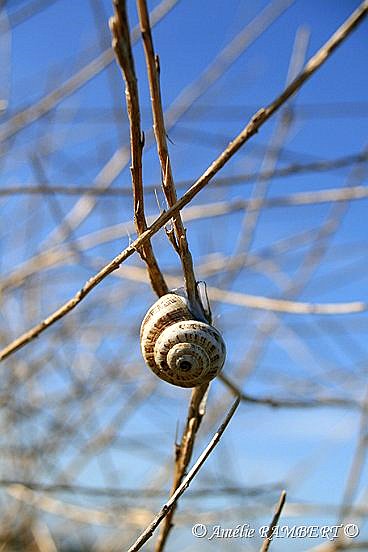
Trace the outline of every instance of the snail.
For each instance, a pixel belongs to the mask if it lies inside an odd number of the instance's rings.
[[[140,333],[140,338],[142,353],[147,366],[160,378],[174,385],[187,388],[196,386],[211,381],[221,370],[225,361],[226,349],[222,336],[213,326],[203,320],[199,320],[200,314],[192,314],[197,310],[190,307],[188,299],[178,290],[173,290],[160,298],[151,306],[143,320]]]

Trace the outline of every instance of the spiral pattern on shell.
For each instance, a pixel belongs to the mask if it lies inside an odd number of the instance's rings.
[[[161,297],[148,311],[142,323],[140,335],[142,353],[148,367],[160,378],[174,385],[182,387],[193,387],[210,381],[220,372],[225,361],[226,351],[225,345],[221,335],[214,327],[207,323],[195,319],[189,308],[185,298],[172,292]]]

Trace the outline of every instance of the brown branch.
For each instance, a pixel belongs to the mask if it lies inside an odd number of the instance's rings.
[[[193,103],[201,97],[229,68],[244,51],[269,27],[294,0],[276,0],[270,4],[235,36],[214,59],[200,76],[192,81],[178,96],[165,113],[166,128],[170,130],[188,110]],[[100,171],[93,181],[101,187],[108,188],[126,165],[127,161],[126,147],[118,149]],[[67,215],[72,228],[76,229],[96,205],[91,197],[82,197]],[[163,17],[179,0],[164,0],[152,11],[151,22],[153,28],[154,21]],[[58,228],[49,236],[48,241],[65,240],[66,236],[61,234]],[[148,131],[145,142],[147,147],[152,145],[153,132]]]
[[[207,290],[210,300],[217,302],[255,309],[296,314],[311,314],[326,315],[358,313],[368,309],[367,303],[358,301],[345,303],[311,303],[253,295],[225,290],[212,286],[208,286]],[[11,274],[1,282],[0,291],[4,292],[7,289],[20,286],[26,278],[30,277],[33,273],[48,269],[64,263],[72,257],[71,253],[62,248],[48,251],[31,259],[16,272]],[[116,239],[121,236],[121,233],[114,232],[114,227],[75,240],[78,250],[82,251],[106,241]],[[138,266],[123,266],[115,276],[141,282],[147,283],[146,271]],[[166,273],[165,278],[171,288],[180,287],[181,279]],[[225,268],[233,268],[238,266],[237,262],[228,259],[222,260],[216,271]],[[254,256],[248,258],[247,266],[257,266],[265,260]],[[189,216],[192,208],[189,208],[185,220],[192,220],[199,217]],[[300,243],[305,243],[305,234],[298,237],[303,238]],[[239,260],[242,265],[244,261],[242,255]],[[117,225],[119,229],[124,229],[124,225]],[[192,209],[197,213],[197,208]]]
[[[173,206],[177,201],[177,197],[168,149],[162,104],[159,74],[159,58],[155,54],[146,0],[137,0],[138,11],[146,61],[151,98],[151,103],[153,119],[153,126],[161,168],[163,190],[169,207]],[[206,398],[209,385],[206,384],[193,389],[187,417],[187,421],[180,445],[176,446],[174,482],[170,494],[173,495],[181,483],[191,459],[195,440],[205,409]],[[180,210],[172,219],[175,238],[174,246],[180,257],[182,265],[185,285],[189,301],[203,312],[198,296],[193,262],[180,212]],[[155,547],[156,552],[163,550],[172,525],[172,521],[176,507],[176,502],[165,518],[161,533]]]
[[[114,0],[115,15],[110,20],[110,26],[113,37],[113,48],[124,77],[126,85],[126,101],[130,127],[131,168],[134,208],[134,219],[138,237],[148,229],[144,209],[144,200],[142,176],[142,153],[144,142],[141,126],[138,89],[128,23],[125,0]],[[155,257],[151,243],[149,240],[137,250],[146,264],[152,288],[159,297],[168,292],[168,288]]]
[[[265,208],[276,208],[288,206],[288,207],[328,203],[333,203],[349,201],[354,201],[368,198],[368,186],[358,185],[356,186],[347,186],[339,188],[332,188],[309,191],[263,199],[254,198],[246,199],[240,199],[207,204],[203,204],[197,207],[191,207],[184,210],[184,217],[196,218],[201,213],[204,218],[219,216],[247,209],[247,211],[258,210],[260,207]]]
[[[330,160],[314,161],[310,163],[301,164],[293,163],[285,167],[277,169],[274,171],[264,171],[253,173],[248,173],[216,178],[211,184],[216,187],[231,186],[250,183],[259,178],[265,179],[270,178],[276,179],[295,176],[299,174],[325,172],[347,167],[353,165],[366,163],[368,159],[368,153],[360,153]],[[131,188],[126,187],[112,188],[85,185],[83,186],[76,186],[64,184],[50,184],[42,183],[35,185],[31,183],[18,184],[11,186],[2,187],[0,190],[0,197],[11,195],[20,195],[27,194],[31,195],[46,194],[58,194],[70,196],[80,195],[84,194],[94,196],[112,197],[131,196]],[[176,189],[188,188],[192,181],[186,180],[176,182]],[[158,184],[145,186],[145,192],[149,194],[153,193],[157,190]],[[269,201],[263,205],[270,205]],[[345,188],[340,188],[337,190],[345,190]],[[354,190],[355,187],[348,188]]]
[[[175,102],[166,112],[165,118],[167,127],[169,127],[186,113],[191,105],[196,101],[224,74],[246,49],[258,39],[294,2],[294,0],[274,0],[267,4],[264,9],[260,12],[234,36],[216,56],[196,80],[181,91]]]
[[[96,525],[119,526],[123,527],[126,522],[126,515],[113,512],[107,512],[100,510],[90,509],[79,505],[71,504],[35,491],[20,484],[14,484],[5,489],[6,493],[19,501],[29,504],[33,507],[73,521],[77,523],[84,523]]]
[[[137,5],[144,48],[146,61],[151,99],[151,103],[153,119],[153,126],[161,168],[163,190],[169,207],[171,207],[177,202],[177,196],[173,178],[171,164],[168,150],[161,95],[159,71],[159,57],[155,54],[146,0],[137,0]],[[182,264],[186,289],[189,300],[192,304],[200,305],[198,297],[192,257],[190,252],[185,229],[179,211],[173,218],[173,227],[176,237],[177,248]]]
[[[269,527],[266,538],[264,540],[260,549],[260,552],[267,552],[269,548],[272,538],[274,529],[276,528],[280,517],[282,512],[282,510],[286,500],[286,492],[287,491],[283,490],[280,497],[279,501],[276,507],[275,513],[270,526]]]
[[[318,204],[361,200],[368,198],[368,186],[364,185],[358,185],[356,186],[346,186],[335,188],[329,188],[312,191],[307,191],[264,199],[253,198],[247,199],[238,199],[215,202],[187,208],[183,211],[183,220],[188,221],[203,217],[203,219],[225,215],[246,209],[249,211],[256,210],[260,208],[272,208],[300,206]],[[47,187],[44,183],[42,186],[32,188],[28,187],[8,188],[0,191],[0,196],[21,193],[52,195],[58,192],[58,188],[52,187]],[[110,195],[125,195],[128,190],[115,189],[107,191],[115,192]],[[81,194],[83,188],[72,189],[70,195]],[[60,192],[68,194],[69,188],[66,187]],[[92,195],[99,195],[94,188],[91,188]]]
[[[155,530],[162,521],[176,504],[178,500],[188,487],[216,446],[219,442],[225,430],[236,410],[241,400],[236,399],[225,418],[210,442],[204,450],[172,496],[162,507],[160,511],[151,523],[140,536],[133,545],[129,548],[128,552],[135,552],[141,548],[152,536]]]
[[[37,492],[48,493],[48,494],[57,493],[77,494],[85,496],[98,497],[106,497],[136,499],[149,498],[160,498],[165,497],[166,493],[165,489],[161,488],[140,488],[98,487],[87,485],[59,483],[52,483],[48,484],[33,480],[13,479],[0,479],[0,488],[7,487],[14,485],[20,485]],[[197,499],[207,496],[234,495],[245,496],[256,496],[275,491],[280,487],[280,483],[273,483],[269,485],[245,486],[233,486],[229,485],[217,486],[210,486],[192,489],[191,493],[188,498],[193,499]],[[2,450],[3,455],[7,451]]]
[[[222,161],[223,153],[200,178],[187,193],[183,195],[173,207],[159,216],[145,232],[86,282],[82,288],[68,301],[44,320],[16,339],[0,351],[0,361],[4,359],[31,341],[53,324],[70,312],[105,278],[120,267],[122,263],[136,252],[138,248],[162,228],[170,219],[175,212],[190,202],[193,197],[209,182],[211,175]],[[298,314],[342,314],[362,312],[368,308],[365,302],[359,302],[328,304],[320,304],[306,303],[280,299],[276,299],[223,290],[219,290],[215,288],[209,288],[209,296],[214,300],[225,300],[229,303],[249,307]],[[236,138],[226,151],[237,146]]]
[[[67,256],[62,257],[65,253],[65,246],[58,245],[37,254],[15,268],[0,281],[0,292],[2,293],[11,288],[21,286],[25,280],[37,272],[65,263]],[[279,255],[309,243],[311,239],[314,239],[318,231],[317,227],[277,241],[270,246],[258,250],[256,254],[248,256],[247,266],[258,266],[266,261],[264,255],[271,256]],[[126,235],[134,232],[134,223],[128,221],[93,232],[88,233],[76,239],[76,244],[80,250],[87,250],[98,245],[120,239]],[[227,258],[223,258],[214,268],[216,271],[224,269]],[[226,268],[231,268],[238,261],[234,260],[232,265],[226,264]],[[189,217],[185,216],[185,220],[193,220]],[[209,274],[213,275],[213,270],[209,270]],[[239,262],[243,262],[242,256]],[[187,210],[191,211],[192,207]]]
[[[294,121],[294,113],[292,100],[295,100],[295,96],[290,101],[288,105],[284,107],[279,115],[269,143],[269,147],[265,153],[261,167],[261,172],[266,172],[272,175],[268,178],[259,177],[251,191],[251,200],[255,202],[255,208],[251,210],[246,209],[244,213],[240,228],[239,235],[234,250],[234,257],[243,250],[246,254],[250,250],[259,220],[262,210],[262,204],[268,193],[269,186],[280,157],[290,134]],[[299,27],[296,34],[289,64],[286,81],[286,86],[299,74],[305,62],[305,56],[309,41],[310,33],[304,27]],[[223,282],[227,283],[229,278],[234,278],[234,274],[229,274],[228,278],[225,278]]]
[[[180,445],[176,445],[175,454],[175,460],[174,477],[170,495],[173,496],[182,482],[187,468],[191,459],[195,440],[200,425],[205,411],[205,406],[209,385],[208,383],[193,389],[191,399],[188,410],[186,425],[182,437]],[[157,541],[155,545],[155,552],[161,552],[164,548],[166,541],[173,526],[173,518],[178,503],[175,503],[164,519],[164,523]]]
[[[325,407],[352,408],[362,410],[362,406],[359,402],[354,400],[335,397],[328,397],[310,400],[306,399],[296,399],[278,398],[263,396],[265,397],[258,397],[242,392],[236,384],[223,372],[218,377],[230,390],[234,396],[239,397],[242,402],[264,406],[274,408],[321,408]]]
[[[282,94],[268,106],[259,110],[253,118],[257,123],[259,118],[261,121],[266,120],[288,100],[314,73],[328,58],[333,52],[356,27],[363,19],[367,15],[368,9],[368,0],[364,0],[344,23],[340,27],[324,45],[308,62],[301,73],[287,86]]]
[[[2,360],[35,338],[57,321],[71,311],[105,278],[115,270],[140,247],[164,226],[173,216],[193,199],[210,181],[215,175],[229,160],[263,125],[293,94],[326,60],[329,56],[357,26],[368,13],[368,0],[365,0],[353,13],[326,43],[310,60],[300,75],[268,106],[259,110],[240,133],[228,146],[184,195],[170,208],[159,216],[147,230],[109,263],[87,281],[81,289],[68,301],[48,317],[13,341],[0,352],[0,360]]]
[[[254,295],[222,289],[212,286],[207,286],[206,289],[210,300],[216,302],[249,308],[275,312],[303,315],[307,314],[312,315],[324,315],[349,314],[366,311],[368,308],[367,302],[360,301],[333,303],[316,303],[274,298],[264,296]],[[117,274],[117,276],[146,283],[146,276],[141,267],[126,267]],[[180,287],[180,278],[168,274],[164,276],[171,287]]]
[[[213,300],[244,307],[265,310],[295,314],[317,314],[322,315],[345,314],[349,314],[366,311],[368,307],[367,303],[362,301],[357,301],[346,303],[314,303],[302,302],[285,299],[279,299],[262,296],[252,295],[212,287],[207,287],[209,298]]]

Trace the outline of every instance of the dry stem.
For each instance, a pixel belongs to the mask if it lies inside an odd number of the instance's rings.
[[[294,176],[298,174],[326,172],[343,168],[358,164],[364,164],[368,159],[368,153],[360,153],[329,160],[314,161],[307,163],[292,163],[284,167],[271,171],[253,172],[217,178],[211,183],[217,187],[228,186],[233,186],[241,184],[247,184],[258,179],[266,179],[271,178],[276,179]],[[97,186],[84,185],[80,186],[71,186],[66,183],[49,184],[41,181],[38,185],[24,183],[9,186],[5,186],[0,189],[0,197],[12,195],[21,195],[25,194],[34,195],[43,194],[41,195],[59,194],[69,196],[81,195],[102,196],[113,197],[130,196],[131,192],[131,187],[108,188]],[[187,188],[192,182],[184,179],[176,183],[176,189]],[[157,184],[145,186],[145,194],[153,194],[157,189]],[[245,200],[250,202],[250,209],[252,204],[252,200]],[[267,202],[261,205],[270,205]]]
[[[137,0],[137,4],[141,30],[145,53],[149,83],[153,118],[153,126],[161,168],[163,190],[169,207],[171,207],[177,202],[177,196],[173,178],[171,164],[168,149],[162,104],[159,73],[160,69],[158,56],[155,55],[147,5],[145,0]],[[177,250],[181,259],[186,287],[186,289],[190,302],[200,306],[198,297],[192,257],[189,248],[186,236],[186,232],[179,211],[173,218],[173,226],[176,237]]]
[[[191,399],[188,410],[186,425],[182,436],[181,443],[176,446],[174,477],[170,495],[173,496],[182,482],[187,468],[191,459],[195,440],[200,425],[205,411],[205,406],[209,385],[205,384],[193,389]],[[175,503],[165,518],[159,537],[155,545],[155,552],[160,552],[163,550],[170,531],[173,526],[172,520],[176,509],[177,503]]]
[[[260,552],[266,552],[269,548],[272,538],[273,532],[278,523],[280,517],[282,512],[282,510],[286,500],[286,492],[287,491],[283,490],[280,497],[279,501],[276,507],[274,516],[268,530],[266,538],[264,540],[260,549]]]
[[[169,207],[173,206],[177,201],[177,195],[173,178],[171,164],[168,150],[161,96],[159,69],[159,58],[155,54],[146,0],[137,0],[138,11],[145,53],[150,91],[153,119],[153,126],[161,168],[163,190]],[[181,443],[176,448],[174,480],[171,491],[171,496],[176,491],[182,481],[191,458],[197,432],[204,414],[208,383],[193,389],[188,412],[186,427],[183,433]],[[190,303],[203,312],[198,296],[193,262],[180,212],[179,210],[172,219],[175,236],[174,247],[177,251],[181,260],[186,290]],[[163,550],[164,546],[172,525],[172,520],[176,507],[176,502],[165,518],[164,524],[155,548],[157,552]]]
[[[161,522],[175,505],[181,496],[189,486],[191,482],[199,471],[216,446],[235,412],[240,402],[239,397],[233,404],[228,413],[225,419],[207,446],[197,460],[187,475],[182,481],[180,485],[172,496],[163,506],[158,514],[152,522],[129,549],[128,552],[135,552],[140,549],[149,538],[151,538],[155,530]]]
[[[144,140],[142,136],[141,127],[138,90],[133,57],[126,9],[125,0],[114,0],[115,16],[110,19],[110,25],[113,38],[113,47],[126,82],[126,99],[130,128],[131,169],[134,205],[134,218],[138,237],[148,229],[144,210],[144,199],[142,177],[142,152],[144,144]],[[159,267],[152,248],[151,242],[147,240],[138,251],[146,264],[152,287],[159,297],[168,292],[168,288]]]

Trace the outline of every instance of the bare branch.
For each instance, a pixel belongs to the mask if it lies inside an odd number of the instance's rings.
[[[362,153],[345,156],[329,160],[315,161],[303,164],[293,163],[287,166],[271,171],[241,174],[223,177],[218,177],[212,182],[212,186],[220,187],[251,183],[258,178],[266,179],[271,177],[274,179],[289,177],[300,174],[311,173],[318,173],[348,167],[352,165],[363,164],[368,160],[368,153]],[[45,194],[79,195],[83,194],[95,196],[105,196],[109,197],[130,196],[131,192],[131,188],[126,187],[112,188],[85,185],[81,186],[76,186],[64,184],[50,184],[42,182],[36,185],[26,183],[9,186],[5,186],[0,189],[0,196],[28,194],[32,195]],[[176,189],[188,188],[192,181],[186,180],[176,182]],[[159,184],[145,186],[145,193],[155,193]]]
[[[172,207],[177,201],[177,197],[168,149],[161,97],[161,93],[159,77],[159,57],[155,55],[151,30],[147,5],[145,0],[137,0],[138,10],[141,30],[145,53],[151,98],[152,111],[153,117],[153,126],[161,168],[163,190],[169,207]],[[185,230],[179,211],[173,218],[173,226],[176,237],[177,249],[179,253],[182,264],[187,294],[191,303],[201,306],[198,297],[192,257],[190,252]]]
[[[282,512],[282,510],[286,500],[286,492],[287,491],[283,490],[280,497],[279,501],[276,507],[275,513],[270,526],[269,527],[266,538],[265,538],[259,552],[267,552],[269,548],[272,538],[273,532],[277,525]]]
[[[144,233],[147,229],[144,207],[144,199],[142,177],[142,160],[143,140],[141,128],[138,88],[130,39],[130,35],[126,9],[125,0],[114,0],[115,16],[109,20],[113,39],[113,48],[125,79],[126,85],[126,98],[127,108],[130,125],[131,170],[134,204],[134,218],[138,236]],[[151,242],[147,241],[138,251],[146,264],[152,287],[159,297],[168,292],[168,288],[155,258]]]
[[[362,409],[362,405],[357,401],[346,399],[331,397],[327,397],[310,400],[267,397],[258,397],[242,392],[234,382],[223,372],[218,377],[231,391],[233,395],[239,397],[242,402],[266,406],[273,408],[318,408],[329,407]]]
[[[293,0],[275,0],[242,29],[221,51],[198,78],[194,79],[177,97],[165,113],[166,131],[170,130],[199,98],[221,77],[244,51],[289,7]],[[101,188],[109,188],[113,181],[123,169],[127,162],[127,149],[123,147],[118,149],[95,177],[94,182]],[[91,197],[83,196],[71,210],[67,216],[70,222],[71,227],[76,228],[82,223],[94,207],[95,203]],[[170,8],[165,5],[177,0],[165,0],[152,12],[151,27],[153,27],[154,14],[160,19]],[[64,239],[63,233],[58,229],[50,235],[48,241]],[[153,133],[147,132],[145,139],[146,148],[153,144]]]
[[[181,496],[186,490],[220,440],[226,428],[240,403],[240,399],[236,399],[225,418],[210,442],[204,450],[172,496],[162,507],[159,513],[131,547],[129,548],[128,552],[135,552],[141,548],[152,536],[155,530],[162,521],[165,518]]]
[[[189,405],[186,424],[180,444],[175,447],[175,462],[174,477],[170,495],[173,496],[182,482],[192,456],[194,444],[198,430],[205,412],[206,401],[210,385],[206,384],[193,389]],[[175,503],[172,508],[167,514],[158,539],[155,545],[155,552],[159,552],[163,550],[170,532],[173,525],[172,521],[174,516],[177,504]]]

